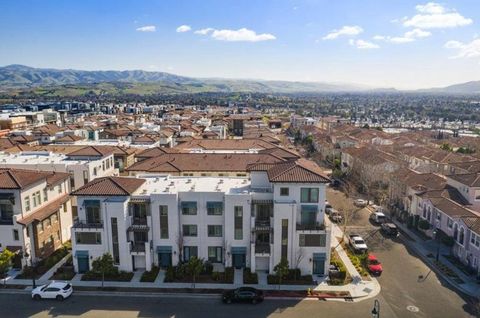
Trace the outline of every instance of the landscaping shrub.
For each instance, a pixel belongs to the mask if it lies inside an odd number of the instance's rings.
[[[258,277],[257,273],[252,273],[250,269],[251,268],[245,268],[243,274],[243,280],[245,284],[258,284]]]
[[[140,280],[142,282],[154,282],[160,270],[160,268],[156,266],[152,266],[152,267],[151,271],[145,271],[142,275],[142,276]]]
[[[176,268],[172,266],[169,266],[166,271],[165,275],[164,282],[174,282],[176,277]]]
[[[211,275],[213,271],[213,266],[211,262],[208,261],[204,263],[204,269],[203,273],[208,274],[206,275]]]
[[[419,229],[426,230],[430,229],[430,224],[427,220],[421,219],[420,219],[417,226],[418,226]]]
[[[121,271],[119,271],[115,274],[109,273],[110,274],[105,274],[105,281],[114,281],[127,282],[131,281],[132,278],[134,274],[131,272]],[[102,274],[100,273],[95,272],[91,271],[89,271],[82,275],[82,281],[101,281],[102,279]]]
[[[225,274],[224,272],[225,278],[225,282],[229,283],[233,283],[234,281],[234,268],[232,267],[226,267],[225,270]]]

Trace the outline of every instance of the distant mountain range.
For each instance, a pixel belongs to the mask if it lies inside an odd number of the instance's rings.
[[[9,65],[0,68],[0,91],[31,92],[38,94],[56,96],[76,96],[88,93],[99,94],[157,94],[215,92],[300,93],[343,92],[397,92],[392,88],[374,88],[363,85],[332,83],[310,82],[272,81],[263,80],[206,78],[193,78],[162,72],[150,72],[141,70],[123,71],[92,71],[34,68],[22,65]],[[442,88],[436,88],[420,90],[415,92],[457,94],[480,94],[480,81],[454,85]]]

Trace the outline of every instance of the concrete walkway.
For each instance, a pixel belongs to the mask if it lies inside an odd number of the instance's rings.
[[[450,255],[450,248],[442,244],[440,246],[439,261],[445,266],[455,273],[464,283],[460,283],[453,278],[448,276],[438,268],[434,261],[437,253],[437,248],[439,243],[433,240],[428,240],[426,241],[419,237],[414,231],[410,230],[407,226],[396,220],[392,219],[399,229],[406,234],[410,238],[404,238],[403,241],[417,253],[422,259],[426,263],[440,276],[455,288],[461,292],[471,296],[479,298],[480,296],[480,284],[478,284],[475,276],[467,275],[450,262],[444,255]]]
[[[243,284],[243,269],[235,269],[234,272],[234,285],[237,286],[242,286]]]
[[[138,271],[135,271],[133,276],[131,282],[140,282],[141,277],[145,271],[141,270],[136,270]]]
[[[65,264],[69,257],[71,257],[71,253],[69,253],[56,264],[45,273],[38,279],[41,281],[48,281],[54,274],[57,270],[59,268]]]

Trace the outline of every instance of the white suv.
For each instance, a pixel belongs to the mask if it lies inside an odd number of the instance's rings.
[[[61,301],[69,297],[73,293],[73,289],[71,284],[66,282],[56,282],[54,281],[49,284],[43,285],[36,288],[32,290],[32,297],[34,300],[47,299],[55,299]]]

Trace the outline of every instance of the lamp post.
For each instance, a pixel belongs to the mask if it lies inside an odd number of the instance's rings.
[[[374,306],[371,313],[372,313],[372,317],[375,318],[380,318],[380,304],[378,300],[376,298],[374,301]]]

